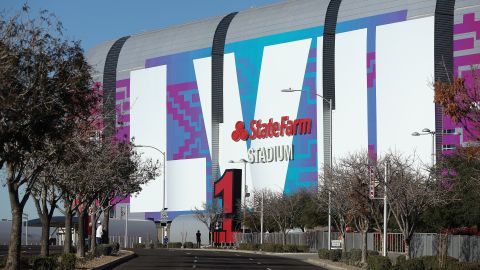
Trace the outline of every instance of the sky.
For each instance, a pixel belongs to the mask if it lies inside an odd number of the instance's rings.
[[[41,10],[47,10],[54,13],[62,23],[65,29],[64,33],[68,39],[80,40],[82,47],[86,51],[95,46],[109,40],[114,40],[124,36],[138,33],[196,21],[211,17],[225,15],[231,12],[245,10],[251,8],[264,6],[288,0],[151,0],[79,0],[75,1],[57,0],[32,0],[27,2],[31,9],[32,18]],[[8,194],[3,184],[0,188],[0,219],[10,219],[11,215]],[[0,0],[0,8],[7,16],[20,10],[25,1],[15,0]],[[30,198],[24,210],[30,219],[38,217],[33,202]],[[0,183],[4,184],[4,172],[0,170]]]
[[[211,17],[225,15],[231,12],[244,10],[254,7],[259,7],[285,1],[283,0],[139,0],[135,1],[129,0],[83,0],[79,1],[51,0],[29,0],[28,4],[31,8],[31,14],[38,14],[38,10],[49,10],[57,16],[66,29],[66,33],[69,38],[82,41],[82,46],[86,50],[105,41],[117,39],[123,36],[195,21]],[[0,0],[0,9],[11,13],[20,9],[24,2],[20,0]]]

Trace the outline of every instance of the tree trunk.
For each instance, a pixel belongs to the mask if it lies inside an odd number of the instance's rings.
[[[342,253],[346,253],[347,251],[345,243],[347,242],[345,240],[346,234],[342,232],[340,235],[341,236],[342,244]]]
[[[7,258],[6,265],[4,269],[14,270],[21,269],[19,264],[20,260],[21,242],[22,224],[23,208],[19,201],[18,196],[18,191],[15,187],[13,180],[14,177],[13,166],[11,163],[7,163],[7,181],[10,203],[12,215],[12,223],[10,235],[10,239]]]
[[[105,236],[101,238],[103,238],[105,244],[109,244],[109,227],[110,209],[112,208],[106,208],[106,209],[103,213],[103,218],[102,225]]]
[[[367,261],[367,231],[361,231],[362,241],[362,256],[361,261],[362,263],[366,263]]]
[[[63,253],[66,254],[71,253],[72,249],[72,213],[70,210],[70,208],[65,207],[65,234],[64,245],[64,249]],[[67,203],[64,204],[67,205]]]
[[[50,222],[51,218],[48,212],[46,199],[47,193],[46,188],[41,195],[39,199],[34,196],[32,196],[35,204],[40,221],[41,221],[42,229],[40,244],[41,249],[40,250],[40,255],[45,257],[49,255],[49,250]],[[40,200],[41,198],[41,206],[40,204]]]
[[[405,253],[406,253],[405,255],[407,260],[409,260],[411,258],[410,254],[410,250],[411,238],[407,238],[406,236],[405,241]]]
[[[77,251],[77,257],[84,258],[85,256],[85,236],[84,219],[86,211],[87,210],[77,210],[78,222],[78,232]]]
[[[48,256],[49,256],[49,247],[50,223],[50,219],[47,218],[49,217],[41,217],[42,228],[41,241],[41,246],[40,255],[45,257]]]
[[[91,229],[90,236],[90,251],[93,253],[95,253],[96,245],[96,219],[95,208],[93,205],[93,213],[90,218]]]

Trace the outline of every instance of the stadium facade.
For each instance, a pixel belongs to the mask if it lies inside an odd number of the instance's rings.
[[[145,218],[159,219],[162,207],[168,207],[170,219],[212,200],[213,184],[227,168],[245,169],[248,190],[266,188],[281,190],[289,193],[302,188],[315,188],[318,184],[318,175],[332,154],[335,160],[351,152],[366,150],[373,160],[389,150],[418,155],[423,162],[429,163],[432,153],[430,136],[412,137],[412,132],[428,128],[435,131],[436,155],[449,151],[470,139],[444,115],[433,102],[432,82],[447,81],[455,76],[471,78],[471,66],[480,64],[480,3],[476,0],[421,0],[417,1],[343,0],[293,0],[265,7],[252,9],[155,31],[128,36],[96,46],[88,52],[88,61],[95,69],[95,80],[103,84],[105,107],[117,112],[116,116],[106,116],[105,132],[123,138],[135,138],[136,144],[153,146],[164,152],[166,160],[166,193],[161,178],[144,188],[140,195],[129,200],[131,211],[145,213]],[[142,147],[146,155],[163,161],[163,153]],[[332,101],[332,133],[329,124],[330,115],[329,104],[316,94]],[[288,93],[280,91],[288,88],[304,91]],[[250,163],[230,163],[243,159]],[[332,134],[332,153],[330,153],[330,134]]]

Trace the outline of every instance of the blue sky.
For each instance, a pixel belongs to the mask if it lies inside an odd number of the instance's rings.
[[[64,1],[58,0],[32,0],[27,2],[32,10],[32,14],[41,9],[46,9],[56,14],[66,29],[67,36],[82,41],[83,48],[87,50],[93,46],[107,40],[112,40],[127,35],[194,21],[214,16],[225,15],[234,11],[241,11],[253,7],[258,7],[280,2],[283,0],[153,0],[95,0]],[[0,0],[0,8],[10,12],[18,10],[24,2],[20,0]]]
[[[123,36],[195,21],[210,17],[225,15],[231,12],[244,10],[254,7],[259,7],[284,1],[282,0],[162,0],[86,0],[72,1],[50,0],[32,0],[28,2],[31,9],[32,16],[37,15],[39,10],[45,9],[53,12],[64,25],[66,36],[70,39],[81,40],[82,47],[87,51],[94,46],[108,40],[116,39]],[[0,219],[11,218],[8,194],[5,187],[0,186]],[[12,14],[20,9],[25,1],[13,0],[0,0],[0,10],[4,10],[8,14]],[[37,216],[32,200],[30,199],[24,211],[31,217]],[[0,180],[4,178],[4,172],[0,170]]]

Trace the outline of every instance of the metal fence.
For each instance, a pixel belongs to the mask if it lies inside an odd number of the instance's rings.
[[[480,261],[480,236],[449,235],[447,239],[447,248],[448,256],[456,258],[462,261],[472,261],[476,262]],[[418,233],[413,236],[410,249],[412,257],[431,256],[435,256],[439,254],[440,239],[438,234],[430,233]],[[309,246],[311,251],[315,251],[322,248],[328,248],[328,232],[322,231],[309,231],[307,232],[300,232],[288,233],[286,236],[286,244],[303,245]],[[405,244],[403,235],[400,233],[387,233],[387,252],[405,253]],[[346,233],[344,240],[344,244],[347,251],[354,249],[361,249],[362,243],[362,237],[361,233]],[[379,233],[367,233],[367,249],[383,252],[383,235]],[[235,243],[251,243],[260,244],[260,233],[248,233],[246,234],[238,233],[234,235]],[[282,244],[285,236],[281,233],[263,233],[263,243]],[[331,239],[339,239],[339,233],[333,232]]]
[[[145,239],[144,237],[136,236],[128,236],[127,248],[133,248],[138,244],[144,244],[147,246],[154,240],[150,239]],[[125,236],[113,235],[114,236],[109,236],[109,242],[111,243],[118,242],[123,249],[125,246]]]

